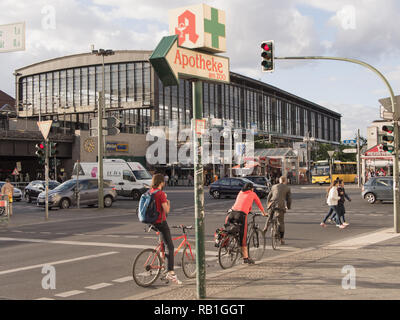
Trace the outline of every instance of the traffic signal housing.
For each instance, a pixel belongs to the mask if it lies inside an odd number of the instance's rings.
[[[45,146],[46,148],[45,142],[40,142],[42,143],[37,143],[35,146],[36,150],[35,155],[40,158],[44,158],[45,156]]]
[[[50,157],[56,157],[58,153],[57,147],[58,145],[58,143],[54,142],[50,142],[49,146],[50,148],[49,153]]]
[[[261,44],[262,51],[261,56],[263,58],[261,63],[263,72],[273,72],[274,70],[274,43],[273,39],[268,41],[263,41]]]
[[[390,152],[388,153],[393,153],[395,149],[394,142],[394,128],[393,126],[385,125],[382,127],[382,131],[386,132],[385,133],[382,137],[383,143],[383,151]]]

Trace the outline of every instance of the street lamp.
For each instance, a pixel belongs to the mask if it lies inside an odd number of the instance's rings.
[[[330,159],[329,163],[330,173],[330,180],[331,184],[333,182],[332,179],[333,175],[332,174],[332,158],[335,152],[336,151],[328,151],[328,154],[330,158],[329,161]]]
[[[310,152],[309,143],[313,143],[315,142],[315,138],[313,137],[311,137],[311,133],[310,131],[307,132],[307,136],[303,138],[303,142],[306,142],[307,144],[307,179],[309,183],[311,181],[310,164],[310,157],[311,159]]]
[[[98,134],[98,172],[99,170],[98,179],[98,186],[99,190],[98,195],[98,209],[104,209],[104,203],[103,180],[103,156],[104,152],[103,137],[103,111],[105,108],[105,75],[104,56],[114,55],[114,51],[109,49],[105,50],[105,49],[94,50],[92,45],[92,53],[98,56],[102,56],[102,91],[101,98],[98,104],[98,126],[97,130]]]

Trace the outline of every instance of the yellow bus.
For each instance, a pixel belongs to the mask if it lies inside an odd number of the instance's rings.
[[[332,164],[332,179],[336,180],[338,177],[346,183],[357,183],[357,162],[350,162],[334,161]],[[311,172],[312,178],[312,183],[315,184],[317,183],[321,185],[325,183],[331,184],[331,175],[329,163],[329,160],[325,160],[321,161],[317,161],[315,162]]]

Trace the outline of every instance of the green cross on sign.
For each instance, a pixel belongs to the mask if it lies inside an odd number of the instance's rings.
[[[211,34],[212,36],[212,47],[217,48],[219,48],[219,36],[225,37],[225,25],[219,23],[218,20],[218,10],[214,8],[211,8],[211,20],[205,19],[204,20],[204,31]]]

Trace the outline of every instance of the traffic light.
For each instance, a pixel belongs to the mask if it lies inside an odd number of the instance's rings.
[[[263,41],[261,45],[262,51],[261,56],[263,59],[261,63],[263,72],[273,72],[274,70],[274,42],[275,41],[272,40],[268,41]]]
[[[383,151],[386,151],[390,153],[393,153],[395,148],[394,145],[394,128],[395,127],[386,125],[382,127],[382,130],[387,133],[386,134],[382,136],[383,144]]]
[[[50,142],[49,146],[50,150],[49,150],[50,152],[49,153],[50,157],[56,157],[58,153],[57,147],[58,145],[58,143],[54,142]]]
[[[35,146],[36,150],[35,155],[40,158],[44,158],[45,156],[45,142],[40,142],[42,143],[37,143]]]

